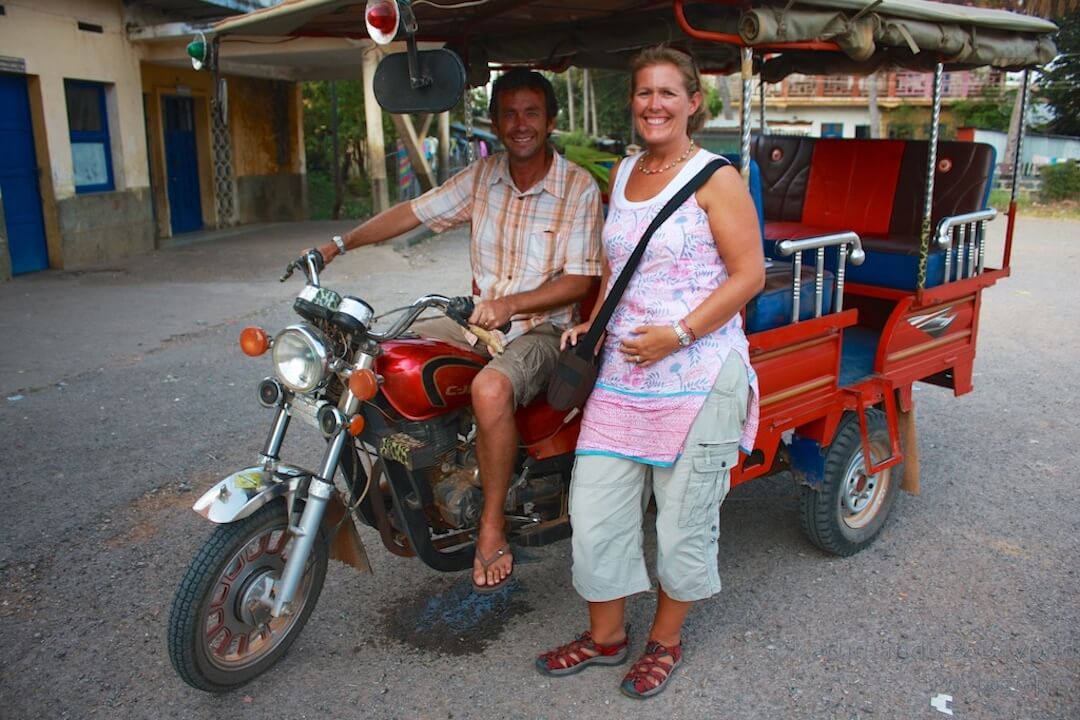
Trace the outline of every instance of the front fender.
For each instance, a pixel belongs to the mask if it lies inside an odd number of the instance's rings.
[[[236,472],[221,480],[199,498],[193,506],[193,510],[211,522],[225,524],[243,519],[268,503],[280,498],[286,498],[290,507],[300,484],[311,476],[309,472],[291,466],[279,465],[273,473],[260,466],[252,466]],[[352,516],[336,491],[331,498],[322,524],[336,533],[330,538],[330,557],[344,562],[362,572],[372,573],[364,545]]]
[[[309,475],[297,469],[279,466],[273,474],[261,466],[252,466],[233,473],[217,483],[194,503],[193,510],[211,522],[224,524],[243,519],[273,500],[295,494],[301,483]]]

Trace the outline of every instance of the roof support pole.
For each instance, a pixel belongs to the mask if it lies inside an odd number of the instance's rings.
[[[924,207],[920,238],[921,242],[918,268],[917,289],[919,296],[925,288],[927,264],[931,234],[931,225],[933,210],[933,201],[936,170],[943,83],[943,64],[939,62],[935,66],[933,79],[932,112],[930,135],[928,142],[927,171],[925,188]]]
[[[390,208],[386,168],[385,141],[382,122],[382,111],[374,95],[373,80],[376,67],[382,56],[381,50],[373,45],[362,50],[362,69],[367,148],[367,169],[371,183],[373,212],[378,213]]]
[[[751,110],[752,88],[753,52],[751,48],[745,47],[741,49],[741,75],[742,79],[741,120],[740,169],[744,182],[749,183],[750,163]]]
[[[1013,161],[1009,208],[1003,262],[1004,269],[1010,267],[1013,233],[1017,209],[1018,182],[1021,173],[1022,151],[1025,126],[1024,121],[1029,100],[1030,84],[1030,70],[1025,69],[1020,94],[1020,107],[1016,137],[1015,155]]]

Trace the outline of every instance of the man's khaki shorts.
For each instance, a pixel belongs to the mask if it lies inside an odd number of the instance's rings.
[[[469,344],[460,325],[446,317],[424,318],[413,324],[412,331],[423,337],[445,341],[489,358],[486,368],[499,372],[510,380],[513,390],[516,408],[526,405],[540,392],[545,389],[557,363],[561,331],[550,323],[543,323],[508,343],[503,354],[492,357],[484,344],[479,341],[474,347]]]
[[[649,590],[651,585],[644,557],[643,509],[647,504],[648,475],[652,476],[652,491],[656,501],[657,577],[665,593],[674,600],[690,602],[710,597],[721,589],[718,566],[719,508],[730,487],[730,470],[738,460],[738,444],[746,418],[749,387],[745,365],[737,353],[731,351],[712,390],[690,428],[683,452],[672,468],[655,467],[617,456],[579,455],[574,465],[570,494],[570,511],[572,527],[573,583],[580,595],[589,602],[605,602]]]

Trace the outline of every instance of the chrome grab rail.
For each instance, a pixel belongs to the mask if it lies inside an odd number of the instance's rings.
[[[815,318],[822,316],[822,311],[824,288],[824,271],[825,249],[829,247],[838,247],[839,254],[836,277],[836,283],[833,313],[843,310],[843,293],[846,262],[850,260],[855,265],[860,265],[866,260],[860,237],[854,231],[845,232],[793,240],[782,240],[777,245],[777,250],[780,255],[785,257],[793,255],[793,274],[792,323],[799,323],[802,262],[802,252],[808,250],[816,250],[815,297]]]
[[[938,224],[935,237],[937,246],[945,251],[945,273],[944,282],[969,278],[983,272],[985,257],[985,223],[994,219],[999,212],[995,209],[991,208],[983,210],[943,218]],[[956,268],[953,272],[953,246],[956,241]]]

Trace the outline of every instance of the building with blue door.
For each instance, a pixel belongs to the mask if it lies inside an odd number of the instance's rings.
[[[240,65],[223,69],[219,77],[194,71],[183,50],[198,29],[221,17],[277,4],[278,0],[0,0],[0,211],[0,279],[49,268],[79,268],[153,250],[186,233],[238,224],[303,219],[306,215],[302,119],[298,82],[282,69]]]

